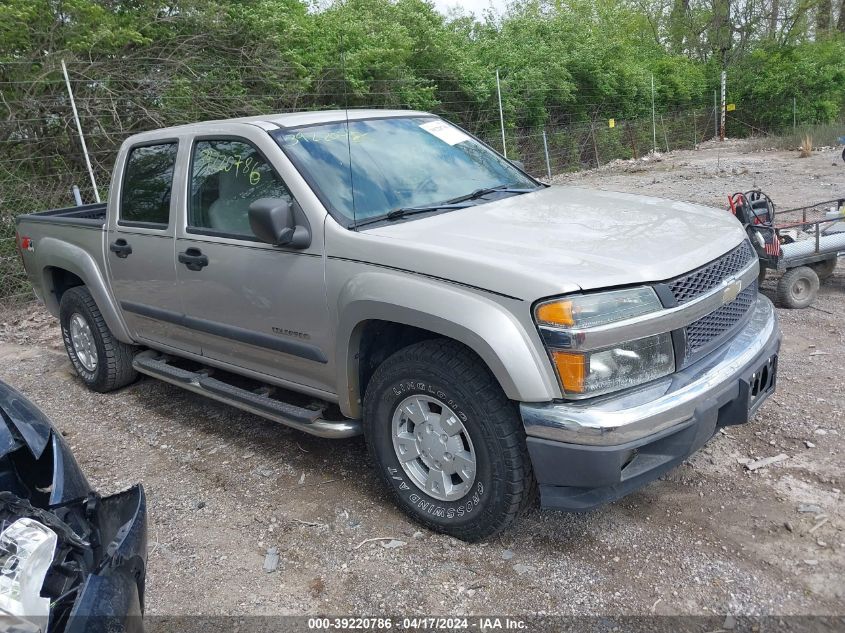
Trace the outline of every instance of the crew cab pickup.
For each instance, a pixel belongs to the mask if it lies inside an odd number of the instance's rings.
[[[199,123],[137,134],[124,141],[117,158],[107,204],[47,211],[18,217],[19,249],[35,291],[59,321],[68,355],[81,380],[98,392],[119,388],[145,374],[315,435],[337,439],[364,433],[376,469],[401,508],[426,526],[469,540],[485,538],[509,525],[539,490],[543,507],[581,511],[618,498],[661,475],[703,445],[721,426],[746,423],[774,388],[781,334],[771,303],[757,292],[758,260],[739,222],[723,211],[659,198],[543,184],[460,128],[426,112],[359,110],[297,113]]]

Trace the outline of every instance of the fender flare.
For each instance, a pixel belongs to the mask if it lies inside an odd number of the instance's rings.
[[[40,273],[45,305],[52,315],[59,316],[59,305],[54,288],[51,269],[63,269],[75,275],[81,279],[90,292],[112,334],[119,340],[128,344],[135,344],[116,306],[106,281],[100,268],[94,258],[87,252],[78,246],[50,237],[45,237],[38,242],[38,253],[40,261],[43,262]]]
[[[459,286],[427,279],[381,272],[367,272],[351,278],[341,290],[338,300],[338,327],[336,340],[337,378],[339,405],[345,415],[355,418],[361,417],[361,399],[358,360],[361,335],[367,322],[377,320],[398,323],[427,330],[462,343],[475,352],[492,372],[508,398],[517,401],[548,401],[561,396],[537,335],[534,340],[514,315],[503,306],[482,294],[466,290]]]

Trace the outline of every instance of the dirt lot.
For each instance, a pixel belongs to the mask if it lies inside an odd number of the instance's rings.
[[[88,392],[76,378],[63,350],[56,321],[37,306],[0,314],[0,378],[23,391],[57,423],[95,487],[108,493],[142,480],[151,503],[147,606],[149,614],[409,614],[473,613],[650,614],[842,614],[845,597],[845,516],[842,499],[845,445],[845,269],[841,266],[812,309],[794,312],[779,310],[784,336],[778,391],[750,424],[718,434],[700,453],[660,481],[599,511],[577,515],[531,510],[515,528],[488,542],[470,545],[418,529],[391,505],[369,467],[362,440],[334,442],[309,437],[148,378],[107,396]],[[761,186],[783,205],[845,193],[845,165],[832,149],[802,160],[787,152],[748,153],[741,142],[675,153],[658,162],[622,163],[565,178],[572,183],[672,197],[723,206],[726,193]],[[785,453],[789,459],[749,473],[740,461]],[[278,571],[262,571],[265,550],[273,545],[282,555]],[[403,543],[386,549],[386,541],[365,541],[388,536]]]

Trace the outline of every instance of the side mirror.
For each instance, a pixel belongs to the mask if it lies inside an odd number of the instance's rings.
[[[261,198],[250,204],[248,215],[251,229],[259,240],[277,246],[290,246],[294,248],[305,248],[310,245],[311,239],[310,232],[306,226],[297,225],[295,215],[291,203],[286,200],[278,198]]]
[[[524,172],[525,170],[525,166],[523,162],[524,161],[516,160],[511,160],[510,162],[519,169]]]

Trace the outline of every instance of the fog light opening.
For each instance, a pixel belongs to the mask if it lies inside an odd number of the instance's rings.
[[[630,465],[638,454],[638,449],[631,449],[622,461],[621,469],[619,470],[623,471]]]

